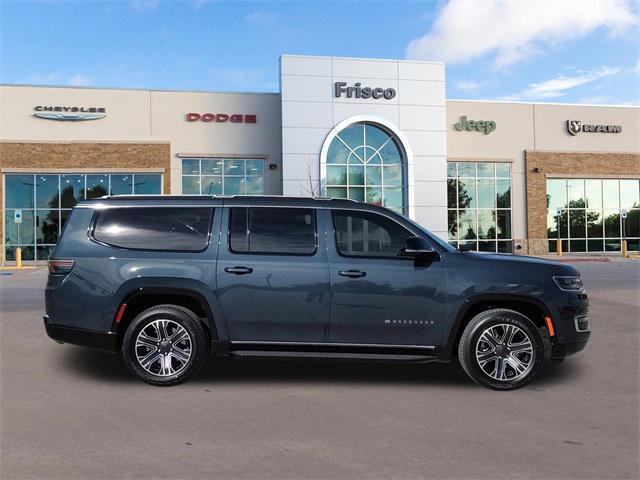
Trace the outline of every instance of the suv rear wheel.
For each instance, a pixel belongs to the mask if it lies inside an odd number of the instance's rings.
[[[177,385],[187,380],[201,369],[209,353],[207,337],[197,316],[186,308],[174,305],[160,305],[148,309],[139,314],[130,325],[125,334],[123,345],[123,355],[128,369],[139,378],[152,385],[165,386]]]
[[[511,390],[527,385],[540,371],[544,362],[544,342],[541,334],[533,322],[523,315],[515,311],[506,309],[492,309],[480,313],[473,318],[466,327],[461,338],[458,351],[459,360],[464,370],[472,380],[481,385],[496,390]]]

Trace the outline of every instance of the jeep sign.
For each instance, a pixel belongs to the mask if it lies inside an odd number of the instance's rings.
[[[344,92],[346,98],[378,99],[383,98],[387,100],[393,99],[396,95],[396,90],[392,88],[385,88],[385,89],[378,87],[374,88],[368,87],[362,87],[360,82],[356,82],[353,86],[347,87],[347,82],[335,82],[334,87],[334,94],[336,98],[340,98]]]
[[[466,116],[462,116],[459,123],[455,123],[454,128],[458,131],[475,131],[482,132],[486,135],[496,130],[497,126],[495,121],[487,120],[468,120]]]

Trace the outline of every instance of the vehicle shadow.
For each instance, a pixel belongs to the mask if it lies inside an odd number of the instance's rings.
[[[453,386],[463,388],[476,388],[477,386],[469,379],[456,361],[449,364],[403,364],[342,362],[295,360],[286,361],[276,360],[242,360],[219,357],[208,361],[198,375],[190,380],[189,383],[208,384],[233,383],[310,384],[372,384]],[[80,348],[72,348],[60,355],[61,370],[88,379],[96,381],[124,383],[136,383],[140,382],[126,368],[121,356]],[[567,362],[561,365],[547,364],[542,374],[528,388],[542,388],[582,374],[580,362]]]

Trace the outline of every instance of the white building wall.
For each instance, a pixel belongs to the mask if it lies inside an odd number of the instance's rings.
[[[288,195],[323,194],[323,187],[321,150],[327,138],[335,127],[343,122],[348,123],[365,120],[382,123],[397,134],[403,143],[408,157],[408,203],[410,216],[439,236],[446,238],[447,225],[446,208],[446,114],[444,65],[440,63],[387,60],[370,60],[334,57],[285,56],[281,56],[282,140],[283,168],[283,194]],[[392,99],[359,99],[334,96],[334,82],[345,82],[350,86],[357,82],[370,87],[394,88],[398,94]]]

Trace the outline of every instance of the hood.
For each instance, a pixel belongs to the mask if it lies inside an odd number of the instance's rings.
[[[495,262],[505,264],[510,264],[524,268],[528,266],[543,267],[547,267],[555,272],[559,275],[576,276],[581,274],[574,267],[567,264],[551,260],[536,257],[499,253],[464,252],[464,254],[478,261]]]

